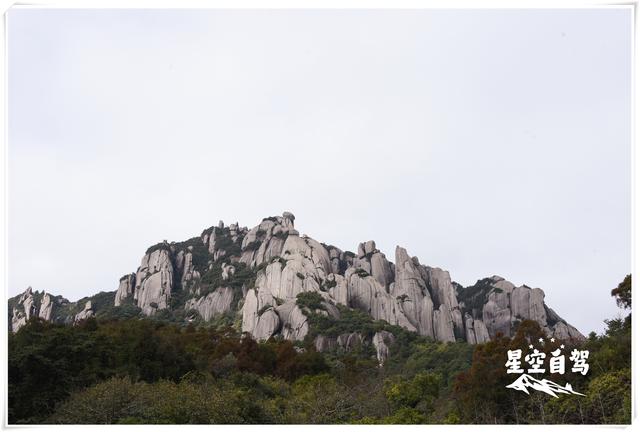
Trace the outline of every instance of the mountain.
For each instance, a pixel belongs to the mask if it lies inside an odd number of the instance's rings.
[[[227,226],[222,222],[203,231],[200,236],[181,242],[162,242],[148,248],[135,272],[121,277],[116,292],[102,293],[72,303],[61,297],[28,289],[9,301],[10,328],[15,332],[33,315],[49,321],[71,324],[91,316],[110,318],[127,318],[142,316],[182,323],[234,325],[261,341],[274,336],[297,341],[312,336],[317,350],[324,350],[339,346],[348,348],[354,344],[373,343],[380,358],[384,357],[385,346],[394,340],[387,326],[398,326],[438,341],[465,341],[472,344],[485,342],[499,334],[511,336],[520,321],[527,319],[537,321],[548,335],[563,340],[584,340],[584,336],[545,304],[543,290],[522,285],[518,287],[498,275],[485,278],[466,288],[451,280],[449,271],[422,265],[417,257],[411,257],[404,248],[397,246],[393,263],[377,249],[374,240],[359,244],[356,253],[318,242],[294,229],[295,216],[286,211],[282,216],[268,217],[251,229],[234,224]],[[367,321],[379,323],[373,327]]]
[[[584,394],[573,391],[571,384],[567,383],[564,387],[547,379],[539,380],[527,374],[522,374],[512,383],[505,387],[522,391],[529,394],[528,388],[529,388],[546,393],[557,398],[557,393],[578,395],[585,396]]]

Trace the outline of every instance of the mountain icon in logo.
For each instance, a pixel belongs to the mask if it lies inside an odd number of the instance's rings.
[[[527,374],[522,374],[512,383],[505,387],[525,392],[525,393],[529,394],[529,388],[546,393],[557,398],[559,393],[564,394],[572,394],[584,396],[584,394],[573,391],[571,384],[567,383],[564,387],[547,379],[539,380]]]

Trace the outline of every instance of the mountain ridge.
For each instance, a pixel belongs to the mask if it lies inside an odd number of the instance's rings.
[[[259,341],[278,336],[298,342],[313,334],[317,350],[358,343],[373,343],[381,346],[393,342],[390,332],[379,332],[364,338],[354,332],[337,335],[318,334],[311,327],[322,320],[337,321],[351,310],[363,312],[373,320],[385,322],[442,342],[465,341],[472,344],[485,342],[501,334],[510,337],[521,320],[531,319],[538,322],[547,334],[563,340],[584,340],[584,336],[544,303],[544,293],[541,289],[515,285],[499,276],[484,277],[468,288],[452,281],[448,271],[424,265],[400,246],[396,246],[394,261],[389,261],[372,240],[360,243],[356,252],[345,251],[300,234],[294,226],[295,216],[288,211],[279,216],[267,217],[251,229],[234,224],[226,226],[222,221],[202,231],[201,235],[181,242],[161,242],[148,247],[136,271],[122,276],[115,292],[104,292],[72,303],[62,297],[27,289],[22,295],[11,298],[9,304],[10,329],[15,332],[33,315],[49,321],[71,324],[92,316],[114,313],[131,317],[144,316],[184,323],[224,321],[235,325]]]

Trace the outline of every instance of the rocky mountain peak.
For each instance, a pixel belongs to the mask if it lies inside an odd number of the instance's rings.
[[[494,275],[465,288],[453,281],[448,271],[435,267],[426,266],[400,246],[395,247],[394,262],[389,261],[372,239],[358,244],[355,253],[322,243],[306,235],[301,236],[294,226],[295,216],[288,211],[279,216],[266,217],[251,229],[234,224],[227,226],[222,222],[203,231],[200,236],[181,242],[162,242],[148,248],[135,272],[120,277],[111,307],[137,307],[141,315],[179,314],[186,323],[198,319],[208,321],[227,316],[241,321],[241,329],[260,341],[278,335],[286,339],[301,340],[312,334],[319,347],[349,346],[356,341],[374,344],[380,357],[384,357],[385,346],[394,339],[385,333],[358,336],[322,334],[310,324],[309,316],[322,313],[330,320],[340,320],[343,313],[361,311],[375,320],[381,320],[438,341],[452,342],[458,340],[479,344],[499,335],[511,336],[520,321],[527,319],[537,321],[546,333],[561,339],[581,339],[585,338],[544,303],[544,293],[540,288],[518,287],[502,277]],[[36,299],[30,287],[19,298],[13,308],[12,327],[16,331],[34,313],[46,320],[52,320],[55,303],[49,293]],[[76,322],[101,312],[87,300],[69,320]]]

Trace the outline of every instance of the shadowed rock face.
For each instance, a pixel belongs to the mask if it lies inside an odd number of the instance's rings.
[[[512,336],[519,322],[528,319],[538,322],[547,333],[561,339],[584,339],[583,335],[544,304],[544,293],[540,288],[518,287],[498,276],[481,279],[475,285],[464,288],[452,280],[448,271],[423,265],[402,247],[396,246],[394,262],[389,261],[372,240],[360,243],[354,253],[321,243],[296,231],[293,214],[286,212],[281,216],[268,217],[251,229],[234,224],[227,226],[221,221],[198,236],[181,243],[159,243],[146,251],[136,272],[122,277],[119,281],[113,304],[119,306],[129,302],[139,307],[143,315],[153,315],[164,309],[179,308],[190,314],[198,314],[206,321],[224,315],[241,318],[241,329],[260,341],[278,335],[290,340],[303,340],[311,331],[308,313],[320,313],[340,318],[338,306],[359,310],[378,320],[382,320],[439,341],[463,340],[473,344],[485,342],[499,335]],[[318,350],[351,347],[358,343],[373,344],[380,361],[384,361],[386,349],[394,341],[386,332],[367,337],[349,334],[336,336],[317,335],[315,343]],[[37,299],[28,289],[14,304],[11,324],[14,331],[25,323],[33,314],[50,321],[55,303],[49,295]],[[302,293],[316,293],[321,302],[315,311],[296,303]],[[95,312],[90,305],[71,318],[71,322],[86,318]]]

